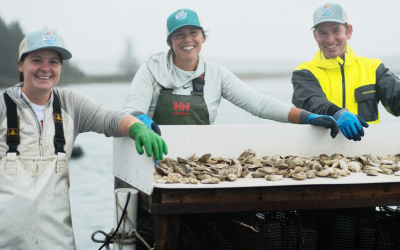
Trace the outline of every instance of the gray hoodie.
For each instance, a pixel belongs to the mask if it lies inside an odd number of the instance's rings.
[[[164,87],[173,90],[173,94],[182,95],[190,95],[192,90],[192,80],[200,76],[205,72],[205,79],[204,96],[210,116],[210,123],[213,124],[218,113],[218,108],[222,97],[226,99],[235,105],[261,118],[282,122],[288,122],[288,114],[293,106],[282,102],[271,97],[257,92],[243,82],[227,69],[215,63],[204,61],[201,55],[199,55],[198,65],[194,72],[184,72],[176,67],[173,63],[173,59],[172,54],[166,51],[152,54],[145,64],[140,67],[133,80],[125,104],[124,111],[131,113],[133,111],[141,111],[152,119],[160,90]]]

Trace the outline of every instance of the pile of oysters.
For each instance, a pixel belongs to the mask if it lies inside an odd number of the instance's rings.
[[[334,154],[330,156],[323,154],[319,156],[308,158],[294,156],[290,156],[283,157],[278,155],[259,157],[258,158],[253,150],[248,149],[241,154],[238,159],[233,159],[217,157],[212,157],[208,154],[198,157],[194,154],[184,159],[179,157],[175,160],[168,158],[160,160],[154,172],[154,182],[159,183],[174,183],[197,184],[200,182],[204,184],[216,184],[222,181],[235,181],[239,178],[250,176],[254,178],[265,178],[266,180],[275,181],[285,178],[294,178],[298,180],[302,180],[320,177],[340,178],[351,174],[351,172],[358,172],[362,171],[370,176],[376,176],[380,173],[390,175],[400,175],[400,154],[392,155],[385,157],[381,157],[370,154],[352,157],[346,157],[341,154]]]

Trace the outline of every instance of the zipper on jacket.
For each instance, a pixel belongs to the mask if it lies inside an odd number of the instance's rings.
[[[31,106],[27,100],[22,96],[21,99],[22,101],[31,113],[37,125],[39,133],[39,140],[40,156],[43,156],[42,137],[42,127],[39,120],[38,119],[36,113]]]
[[[346,106],[346,99],[345,78],[344,66],[345,64],[345,58],[344,56],[343,63],[344,64],[341,64],[339,63],[341,71],[342,79],[342,99],[343,97],[342,104],[342,108],[345,108]]]

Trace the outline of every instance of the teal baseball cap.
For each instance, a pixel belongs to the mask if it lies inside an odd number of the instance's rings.
[[[185,26],[194,26],[202,28],[201,22],[200,19],[195,11],[188,9],[179,9],[171,14],[167,19],[167,37],[173,32],[179,28]]]
[[[24,53],[26,54],[36,50],[43,49],[47,49],[54,50],[61,54],[63,60],[66,60],[72,58],[72,54],[67,50],[64,47],[62,40],[53,32],[46,30],[42,30],[29,33],[22,41],[19,48],[19,61]]]
[[[313,16],[314,26],[313,24],[312,30],[317,25],[324,22],[334,22],[343,24],[348,23],[348,19],[347,14],[341,5],[334,3],[327,3],[323,5],[322,5],[315,10]]]

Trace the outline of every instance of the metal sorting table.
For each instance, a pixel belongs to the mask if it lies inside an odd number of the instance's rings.
[[[320,177],[300,181],[290,178],[286,178],[280,181],[268,181],[262,178],[240,178],[234,182],[221,182],[217,184],[158,184],[153,182],[154,161],[151,157],[137,155],[134,141],[127,138],[114,139],[114,152],[113,169],[116,180],[116,187],[133,187],[140,190],[138,206],[154,216],[156,221],[155,236],[156,249],[179,249],[180,214],[235,212],[252,212],[274,210],[291,210],[386,206],[400,205],[400,176],[388,175],[368,176],[364,173],[353,173],[349,176],[336,179]],[[380,156],[400,153],[400,124],[371,125],[365,131],[366,136],[359,142],[349,141],[341,133],[334,140],[330,137],[329,130],[312,126],[283,124],[281,125],[227,126],[161,126],[162,136],[168,145],[169,153],[166,157],[175,159],[179,156],[183,158],[196,153],[197,157],[209,152],[215,157],[237,158],[246,149],[253,149],[258,156],[270,156],[276,154],[283,156],[292,155],[308,157],[324,154],[340,153],[346,156],[353,156],[371,153]]]

